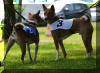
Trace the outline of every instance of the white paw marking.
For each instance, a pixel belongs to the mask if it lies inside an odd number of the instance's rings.
[[[87,53],[87,56],[86,56],[88,59],[91,55],[91,53]]]
[[[59,60],[59,49],[58,50],[57,48],[56,53],[57,51],[56,60]]]

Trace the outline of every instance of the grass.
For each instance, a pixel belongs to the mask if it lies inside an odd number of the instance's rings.
[[[4,42],[0,43],[0,61],[1,61],[4,55]],[[0,73],[1,73],[4,68],[5,67],[0,67]],[[0,28],[0,39],[2,35],[2,30]]]
[[[75,34],[64,40],[64,45],[66,49],[66,51],[68,55],[66,59],[63,59],[63,55],[61,49],[60,50],[60,59],[59,61],[55,61],[56,57],[56,52],[55,45],[54,45],[52,37],[46,37],[45,35],[46,27],[40,27],[38,28],[40,35],[40,42],[38,54],[37,58],[37,62],[35,63],[30,63],[28,56],[28,53],[26,53],[25,59],[25,63],[27,64],[23,65],[20,59],[21,53],[21,51],[17,44],[14,45],[9,52],[6,58],[4,63],[5,65],[5,69],[95,69],[96,67],[96,23],[94,22],[92,22],[94,29],[92,42],[93,46],[94,50],[93,48],[93,53],[91,58],[87,59],[86,58],[86,50],[84,46],[80,35],[79,34]],[[31,45],[31,52],[33,58],[34,55],[34,50],[35,46],[33,45]]]

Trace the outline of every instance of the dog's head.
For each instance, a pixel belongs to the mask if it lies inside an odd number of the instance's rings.
[[[43,23],[43,19],[41,18],[39,14],[40,14],[40,9],[37,13],[33,14],[29,13],[28,15],[29,19],[35,21],[35,23],[39,24]]]
[[[54,16],[55,18],[55,9],[53,4],[51,7],[52,8],[47,8],[43,3],[42,5],[44,10],[44,14],[45,18],[46,21],[52,19]]]

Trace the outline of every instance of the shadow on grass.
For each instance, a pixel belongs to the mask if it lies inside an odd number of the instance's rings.
[[[44,63],[43,62],[45,61],[41,60],[43,61],[37,61],[36,63],[29,63],[31,64],[28,63],[24,65],[20,63],[13,62],[13,67],[14,66],[16,66],[16,68],[9,68],[11,69],[7,68],[8,69],[4,68],[7,70],[3,71],[3,73],[34,73],[32,72],[37,73],[37,72],[40,73],[57,73],[55,72],[60,73],[66,73],[66,72],[70,73],[68,72],[73,73],[73,72],[76,73],[74,72],[79,73],[84,73],[88,72],[89,69],[89,72],[92,71],[91,73],[94,73],[96,69],[95,70],[96,66],[91,64],[94,64],[93,63],[92,61],[95,60],[92,56],[91,58],[87,59],[61,59],[58,61],[51,60],[47,62],[45,62],[45,65],[40,64],[40,62]],[[34,68],[34,66],[35,66],[37,65],[42,67]],[[83,65],[81,65],[81,62],[85,62],[85,64]],[[9,60],[9,64],[12,64],[10,61]],[[89,66],[89,63],[92,65]],[[58,67],[58,68],[55,67],[59,66]],[[80,70],[83,69],[85,70]],[[32,67],[29,67],[30,66]],[[82,68],[79,68],[80,67]],[[91,61],[91,63],[90,62]]]
[[[63,55],[61,49],[60,50],[60,59],[59,61],[55,61],[56,55],[56,50],[54,46],[54,44],[43,44],[45,45],[41,44],[43,45],[40,44],[41,47],[40,47],[37,58],[37,62],[33,63],[30,63],[30,61],[28,57],[28,54],[26,54],[25,59],[25,63],[27,64],[23,65],[20,59],[21,54],[20,50],[21,51],[18,47],[18,49],[14,49],[17,47],[15,45],[9,52],[5,61],[5,69],[91,69],[96,68],[96,60],[95,56],[96,54],[94,50],[92,57],[88,59],[86,59],[86,55],[85,55],[86,53],[85,48],[80,46],[80,44],[73,44],[75,45],[69,44],[65,45],[68,56],[67,57],[66,59],[63,59]],[[31,51],[32,57],[33,59],[34,51],[34,46],[31,46]],[[71,48],[69,49],[66,48]],[[51,47],[48,47],[49,46]],[[76,48],[77,47],[79,48]],[[82,49],[79,49],[80,48]]]
[[[8,60],[10,61],[7,60],[5,64],[5,69],[95,69],[96,67],[96,59],[93,57],[87,59],[85,58],[75,58],[77,59],[70,58],[72,56],[67,57],[69,58],[64,59],[62,57],[58,60],[60,61],[55,61],[54,57],[52,58],[45,57],[44,59],[44,57],[38,58],[36,62],[34,63],[30,63],[30,61],[28,59],[26,60],[25,61],[26,64],[24,66],[20,60],[16,61],[15,62],[12,58],[12,61]],[[13,56],[12,57],[13,59]]]

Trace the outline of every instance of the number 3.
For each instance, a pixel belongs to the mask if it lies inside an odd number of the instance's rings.
[[[64,21],[60,20],[58,21],[59,23],[58,22],[57,27],[61,27],[62,26],[62,22]]]

